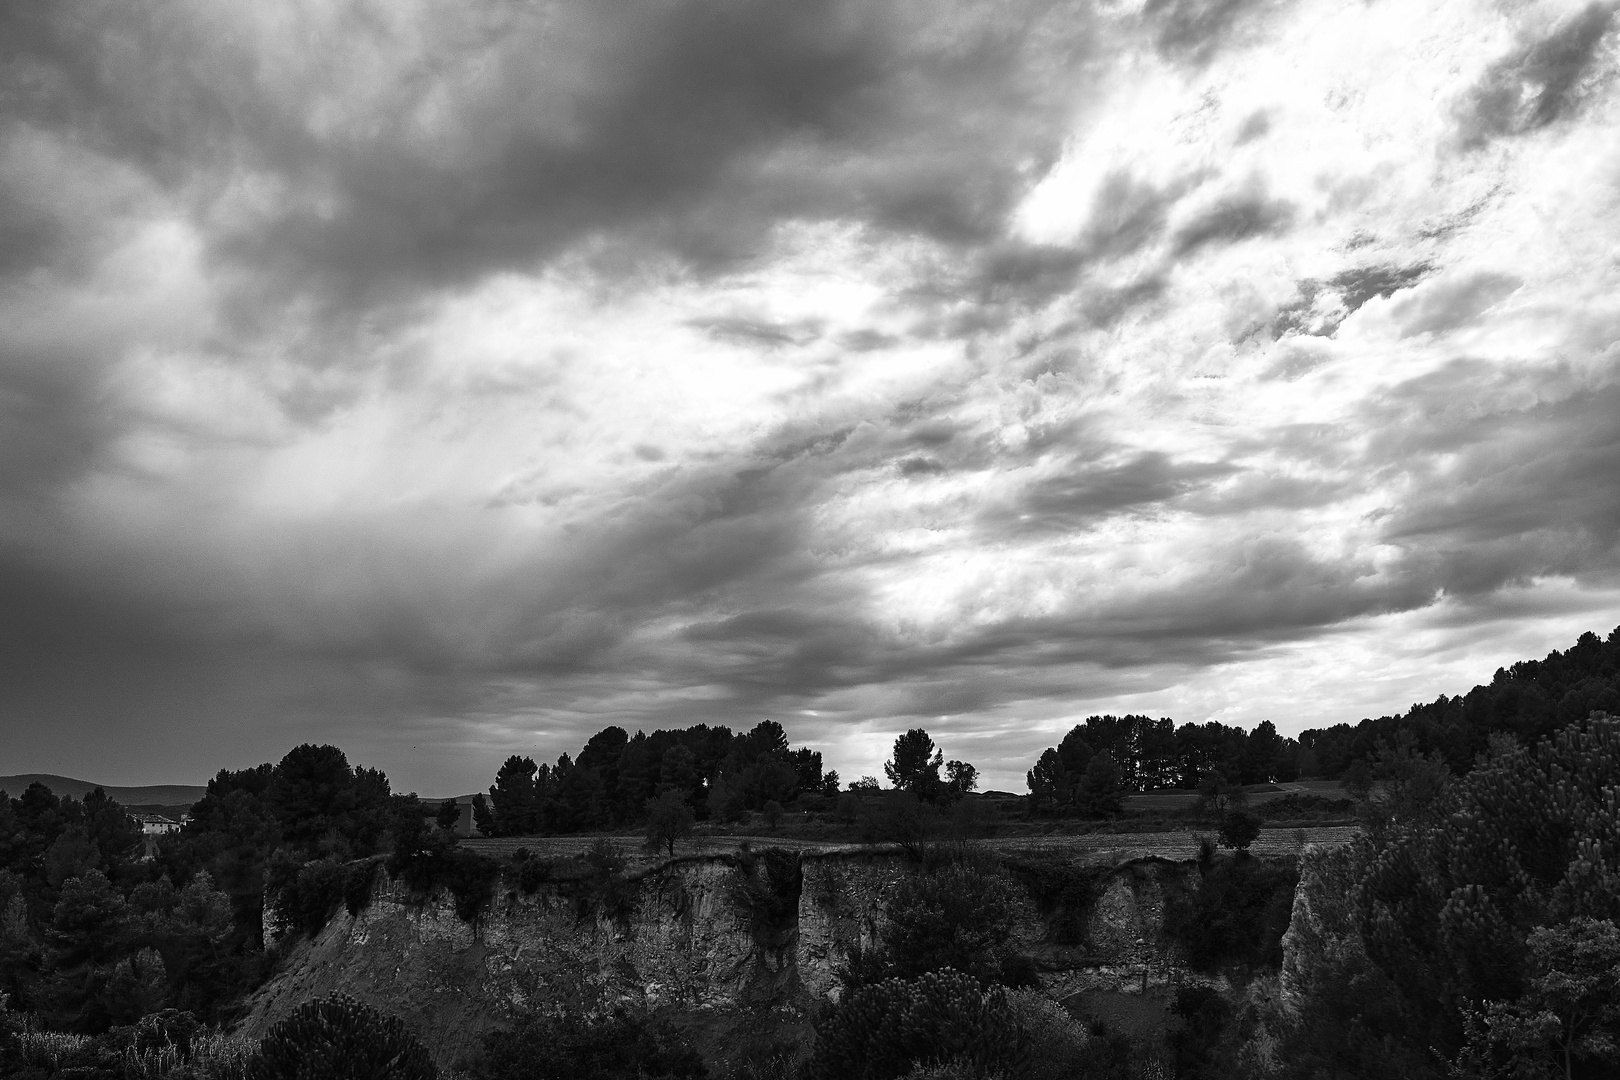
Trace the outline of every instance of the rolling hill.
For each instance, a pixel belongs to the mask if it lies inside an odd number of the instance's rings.
[[[201,798],[206,789],[200,785],[159,785],[124,787],[104,785],[50,774],[17,774],[0,777],[0,789],[13,797],[19,796],[31,783],[38,782],[51,789],[54,794],[79,799],[100,786],[110,798],[127,807],[140,806],[189,806]]]

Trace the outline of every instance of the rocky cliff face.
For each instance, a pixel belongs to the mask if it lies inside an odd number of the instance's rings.
[[[628,1003],[710,1015],[769,1007],[799,1011],[838,991],[834,972],[856,942],[869,947],[882,924],[884,895],[913,866],[897,855],[855,853],[775,857],[769,870],[721,857],[679,859],[631,883],[620,918],[594,911],[559,887],[544,884],[533,895],[505,892],[475,924],[459,920],[448,894],[421,899],[379,873],[370,905],[353,917],[341,910],[315,939],[296,943],[279,974],[254,997],[242,1033],[255,1038],[298,1003],[339,990],[409,1019],[441,1062],[449,1063],[476,1046],[483,1033],[527,1009],[562,1006],[593,1008]],[[1106,871],[1085,917],[1084,944],[1059,945],[1050,912],[1028,894],[1021,900],[1014,928],[1015,948],[1034,959],[1044,990],[1060,999],[1080,994],[1160,997],[1175,981],[1204,981],[1188,971],[1161,929],[1165,890],[1196,876],[1193,865],[1145,859]]]

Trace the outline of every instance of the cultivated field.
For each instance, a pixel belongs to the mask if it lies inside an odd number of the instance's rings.
[[[1083,835],[1052,834],[997,837],[974,842],[997,851],[1038,851],[1069,854],[1084,861],[1117,862],[1151,855],[1176,860],[1192,858],[1196,853],[1198,836],[1213,830],[1184,830],[1144,833],[1095,833]],[[677,855],[734,853],[745,844],[753,848],[782,847],[808,852],[852,851],[869,845],[769,835],[695,837],[676,846]],[[503,859],[522,847],[540,858],[562,858],[583,854],[600,838],[595,836],[468,838],[460,842],[469,849]],[[1357,826],[1324,826],[1300,829],[1264,829],[1250,849],[1257,855],[1277,856],[1293,854],[1304,844],[1338,846],[1347,843],[1360,831]],[[627,834],[609,837],[625,851],[633,867],[650,865],[660,859],[644,852],[642,836]]]

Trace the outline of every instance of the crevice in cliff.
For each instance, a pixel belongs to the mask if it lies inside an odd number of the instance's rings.
[[[745,847],[730,861],[737,872],[729,892],[733,906],[746,927],[753,946],[748,961],[754,966],[747,984],[747,997],[756,1002],[776,1001],[801,989],[798,967],[799,909],[803,886],[803,867],[800,852],[773,848],[755,852]]]

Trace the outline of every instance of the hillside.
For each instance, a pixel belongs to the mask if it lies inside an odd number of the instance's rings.
[[[1301,732],[1299,743],[1313,756],[1313,771],[1324,777],[1339,777],[1354,760],[1372,760],[1380,740],[1393,744],[1408,739],[1419,753],[1439,751],[1455,773],[1467,773],[1493,733],[1508,733],[1527,746],[1547,737],[1554,731],[1595,712],[1620,713],[1620,630],[1619,626],[1604,639],[1586,632],[1567,651],[1552,651],[1542,660],[1525,660],[1497,670],[1490,684],[1480,684],[1460,696],[1441,695],[1434,702],[1413,704],[1405,713]]]
[[[0,777],[0,790],[16,798],[32,783],[41,783],[58,796],[69,796],[79,800],[99,786],[110,798],[127,807],[142,806],[189,806],[201,799],[206,789],[200,785],[156,785],[123,787],[97,784],[81,780],[49,774],[17,774]]]

